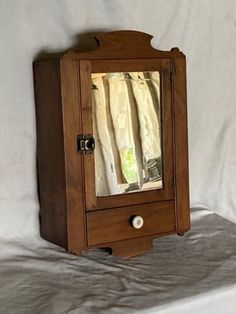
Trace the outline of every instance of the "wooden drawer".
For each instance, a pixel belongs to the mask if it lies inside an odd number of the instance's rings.
[[[139,205],[103,210],[95,212],[91,212],[87,214],[88,247],[89,246],[104,244],[117,241],[151,235],[175,231],[175,218],[174,201],[165,201]],[[141,216],[144,221],[142,228],[136,229],[132,226],[131,221],[134,216]]]

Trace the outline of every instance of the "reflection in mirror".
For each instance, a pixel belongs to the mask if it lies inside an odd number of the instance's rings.
[[[160,75],[158,71],[150,72],[129,72],[107,73],[92,73],[92,80],[93,110],[93,134],[96,142],[95,151],[95,166],[96,196],[104,196],[132,192],[142,191],[150,189],[159,189],[163,188],[162,172],[160,113]]]

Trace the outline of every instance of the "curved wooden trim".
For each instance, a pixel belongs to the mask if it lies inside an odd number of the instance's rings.
[[[180,57],[184,54],[180,52],[178,48],[172,48],[171,51],[164,51],[153,48],[151,44],[151,40],[153,36],[146,33],[132,30],[123,30],[121,31],[116,31],[105,33],[101,33],[95,36],[95,38],[98,44],[98,48],[94,50],[90,51],[77,53],[73,51],[68,51],[62,58],[76,58],[81,60],[86,59],[115,59],[144,58],[148,59],[153,58],[163,58]]]

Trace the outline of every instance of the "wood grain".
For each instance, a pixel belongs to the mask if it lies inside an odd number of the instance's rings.
[[[188,158],[188,146],[187,111],[187,104],[186,81],[186,62],[185,57],[173,59],[173,71],[174,75],[173,82],[173,111],[174,133],[174,150],[175,170],[176,210],[176,225],[177,233],[181,235],[190,229],[190,216],[189,193],[189,181]]]
[[[81,93],[81,104],[80,102],[82,116],[83,134],[87,135],[85,134],[93,135],[92,111],[92,97],[91,88],[92,84],[91,79],[91,65],[89,61],[85,60],[80,61],[80,73],[81,81],[80,85]],[[85,189],[85,196],[86,208],[92,209],[96,208],[95,182],[95,174],[94,153],[84,155],[84,165]]]
[[[62,59],[60,64],[61,78],[61,91],[62,103],[63,125],[64,155],[65,153],[65,165],[66,187],[68,227],[68,250],[73,253],[80,254],[85,245],[86,230],[85,229],[84,198],[83,155],[78,154],[77,145],[77,135],[82,133],[82,120],[80,106],[80,91],[78,87],[80,83],[79,76],[79,65],[77,61],[73,60],[66,60]]]
[[[161,233],[174,231],[175,229],[174,201],[160,202],[126,207],[103,210],[88,213],[87,216],[88,242],[88,246],[118,241],[128,239],[141,237]],[[144,220],[144,226],[140,229],[135,229],[131,224],[131,219],[135,216],[142,216]]]
[[[37,158],[41,229],[42,236],[47,240],[61,246],[75,254],[80,255],[83,249],[95,247],[107,247],[112,248],[114,254],[129,256],[140,254],[151,247],[154,238],[173,233],[184,234],[190,227],[188,161],[187,117],[186,78],[186,62],[184,54],[176,47],[170,51],[161,51],[153,48],[150,44],[152,36],[141,32],[129,31],[119,31],[97,35],[98,46],[96,50],[81,53],[69,52],[47,60],[34,62],[34,75],[37,129]],[[161,71],[162,104],[161,108],[162,126],[162,142],[164,177],[164,189],[110,196],[97,198],[95,194],[95,177],[94,158],[93,154],[83,155],[78,152],[77,141],[78,134],[93,134],[92,124],[91,73],[106,72],[144,71]],[[145,221],[143,228],[137,230],[130,226],[130,218],[135,215],[142,215]]]
[[[94,50],[90,51],[82,52],[78,53],[71,51],[65,54],[65,57],[78,59],[82,60],[91,59],[89,60],[110,59],[133,59],[142,58],[144,59],[161,58],[177,57],[182,56],[182,52],[180,52],[178,48],[176,48],[170,52],[168,51],[163,51],[155,49],[151,46],[151,42],[152,36],[146,33],[135,31],[125,30],[121,30],[123,31],[118,31],[98,34],[95,38],[96,38],[98,44],[98,48]]]
[[[66,187],[64,159],[63,124],[62,115],[61,98],[60,87],[61,89],[60,74],[60,65],[58,61],[47,61],[43,62],[34,62],[34,81],[35,89],[36,111],[37,139],[37,157],[38,179],[40,207],[41,234],[44,239],[59,245],[68,249],[67,238],[67,215],[66,192]],[[50,81],[50,89],[48,85]]]

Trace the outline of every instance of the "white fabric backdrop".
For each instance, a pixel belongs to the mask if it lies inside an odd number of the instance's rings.
[[[38,205],[36,189],[35,150],[36,137],[32,71],[32,61],[41,50],[52,51],[64,50],[78,43],[78,34],[90,32],[129,29],[143,31],[154,35],[153,46],[162,49],[169,49],[176,45],[188,56],[188,92],[191,204],[204,206],[236,222],[236,111],[235,107],[236,91],[235,85],[236,69],[236,2],[232,0],[117,0],[110,1],[102,0],[43,0],[39,1],[25,0],[0,0],[0,143],[0,238],[15,238],[39,235],[38,219]]]

